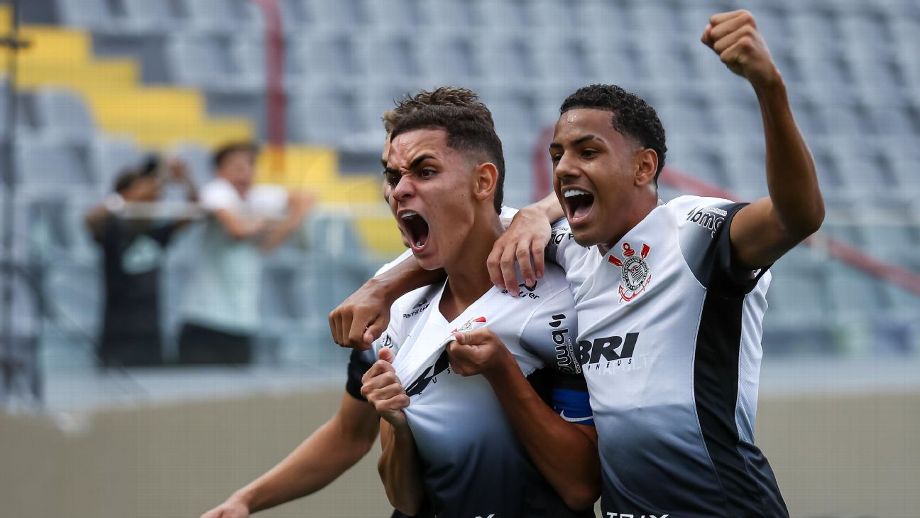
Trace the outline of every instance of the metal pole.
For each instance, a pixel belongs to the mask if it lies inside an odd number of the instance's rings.
[[[15,146],[17,110],[16,105],[17,64],[16,58],[19,50],[28,44],[19,39],[19,0],[14,0],[11,4],[11,32],[0,39],[0,46],[7,47],[8,58],[7,77],[7,110],[4,136],[2,140],[2,165],[3,181],[6,187],[3,198],[2,237],[2,293],[0,299],[2,310],[0,317],[0,330],[2,330],[2,340],[0,344],[0,362],[3,378],[0,393],[0,402],[5,401],[13,391],[16,366],[13,325],[13,312],[14,280],[16,273],[13,254],[14,222],[15,215],[14,204],[16,181],[14,153]]]

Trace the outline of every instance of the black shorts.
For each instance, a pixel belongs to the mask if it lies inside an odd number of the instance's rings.
[[[179,363],[187,364],[241,365],[250,363],[252,358],[252,337],[248,335],[228,333],[192,323],[187,323],[182,326],[179,336]]]

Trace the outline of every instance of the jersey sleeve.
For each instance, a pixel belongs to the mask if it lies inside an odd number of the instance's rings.
[[[565,218],[561,218],[552,225],[550,240],[545,250],[545,256],[547,260],[560,266],[562,269],[567,271],[584,259],[591,249],[580,245],[575,240],[568,222]]]
[[[217,180],[213,180],[205,185],[201,190],[199,197],[199,202],[202,208],[209,212],[214,212],[223,209],[235,209],[239,201],[239,196],[228,182]]]
[[[708,198],[685,196],[676,199],[668,204],[677,221],[681,251],[685,260],[699,282],[708,289],[726,293],[745,294],[751,291],[766,272],[767,268],[752,270],[739,265],[733,254],[729,230],[734,216],[747,204],[716,198]]]
[[[366,401],[366,399],[360,392],[362,384],[362,378],[364,374],[373,364],[376,360],[374,349],[372,348],[364,351],[354,349],[351,353],[347,367],[347,371],[346,392],[355,398],[362,401]]]
[[[578,333],[578,322],[572,295],[560,273],[556,279],[562,278],[563,282],[557,284],[556,288],[532,313],[521,333],[522,345],[542,360],[545,367],[541,376],[545,387],[542,391],[546,400],[566,421],[586,425],[594,425],[586,383],[575,353],[575,339]]]

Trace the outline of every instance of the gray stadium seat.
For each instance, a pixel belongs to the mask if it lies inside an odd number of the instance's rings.
[[[344,144],[350,136],[362,129],[361,117],[357,112],[357,96],[355,90],[342,85],[320,85],[302,89],[292,96],[288,111],[289,137],[299,142],[316,144],[337,145]]]
[[[240,30],[263,30],[264,22],[259,7],[253,3],[246,0],[183,0],[183,6],[189,17],[189,23],[197,29],[202,31],[233,34]]]
[[[474,49],[473,44],[467,36],[448,33],[440,35],[428,29],[423,34],[422,40],[427,43],[418,47],[422,67],[423,80],[441,84],[468,85],[473,81],[481,76],[481,70]]]
[[[167,55],[172,72],[173,81],[183,84],[214,89],[232,88],[237,76],[236,71],[231,69],[231,63],[228,48],[228,42],[216,36],[203,33],[186,33],[174,34],[169,40],[166,47]]]
[[[58,139],[46,136],[37,136],[28,138],[20,138],[16,144],[15,155],[19,186],[24,191],[37,194],[62,194],[73,191],[90,190],[93,184],[85,159],[74,146]]]
[[[63,24],[80,26],[100,30],[113,28],[117,22],[110,8],[110,3],[106,0],[57,0],[57,11]]]
[[[133,140],[127,138],[101,135],[96,138],[91,147],[91,167],[97,180],[97,190],[101,192],[110,192],[113,188],[116,177],[126,168],[137,167],[143,157],[142,153]]]
[[[88,142],[96,130],[96,125],[94,119],[84,101],[77,93],[61,88],[46,87],[36,90],[32,96],[35,120],[38,130],[49,134],[53,134],[68,140],[80,142]]]

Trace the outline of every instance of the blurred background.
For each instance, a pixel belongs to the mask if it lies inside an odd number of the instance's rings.
[[[787,83],[795,115],[815,158],[828,209],[823,230],[777,263],[766,316],[758,442],[771,460],[793,516],[920,516],[920,273],[920,5],[914,0],[761,0],[745,2],[670,0],[31,0],[0,3],[0,65],[2,290],[0,324],[0,503],[3,516],[197,516],[275,463],[335,411],[344,383],[347,354],[330,342],[326,314],[380,267],[404,249],[380,193],[381,114],[401,95],[444,84],[477,90],[493,112],[507,161],[506,204],[520,207],[549,193],[550,175],[546,145],[562,99],[581,85],[612,82],[636,92],[656,107],[668,133],[667,167],[660,182],[663,200],[688,192],[748,200],[766,194],[762,132],[757,102],[747,82],[731,74],[699,39],[711,13],[742,8],[751,10]],[[312,192],[312,207],[278,246],[250,262],[257,282],[247,288],[258,312],[246,361],[202,365],[182,360],[180,337],[189,318],[193,287],[208,266],[210,225],[187,186],[205,192],[215,176],[212,154],[219,145],[236,141],[258,142],[255,187]],[[142,360],[105,345],[106,261],[117,260],[129,274],[141,275],[156,309],[145,324],[158,335]],[[376,475],[374,453],[341,480],[306,500],[264,513],[268,516],[386,516],[386,501]],[[121,248],[115,260],[86,222],[92,210],[143,235],[180,221],[185,225],[151,247]],[[157,179],[157,196],[137,199],[114,187],[126,174]]]

